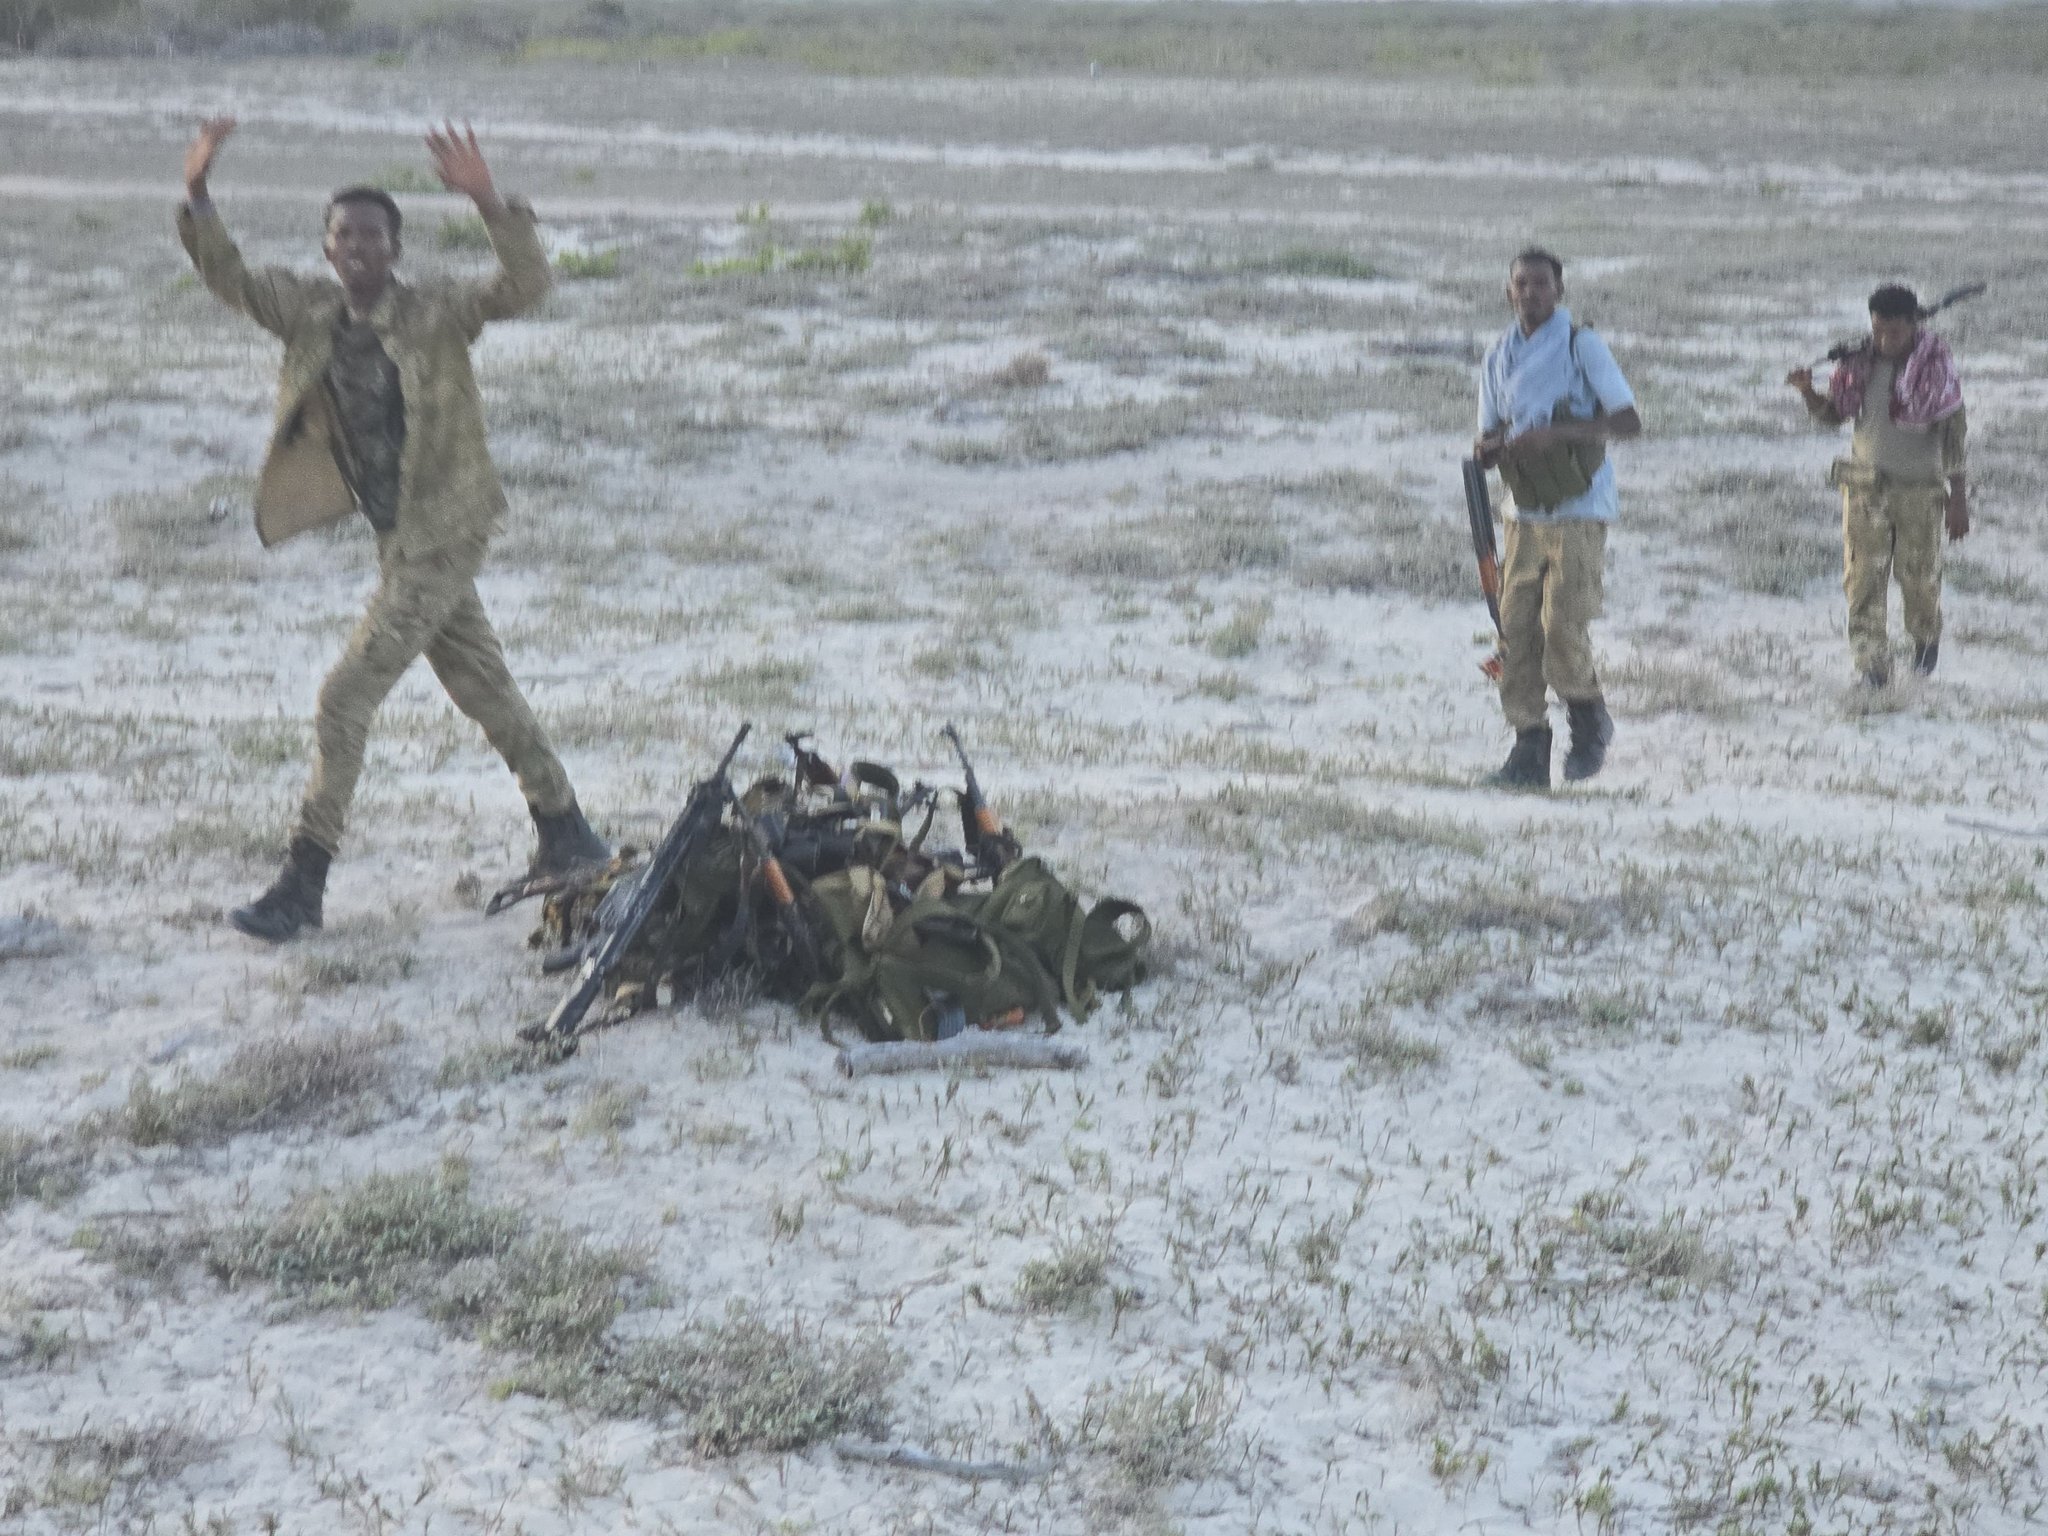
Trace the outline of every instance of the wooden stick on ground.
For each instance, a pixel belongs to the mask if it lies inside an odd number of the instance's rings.
[[[886,1444],[843,1438],[833,1442],[833,1448],[840,1455],[849,1459],[892,1466],[914,1471],[929,1472],[971,1481],[996,1481],[1019,1484],[1045,1477],[1052,1469],[1050,1462],[1016,1463],[963,1461],[940,1457],[918,1448],[902,1444]]]
[[[1085,1064],[1087,1057],[1085,1047],[1042,1036],[1014,1036],[970,1030],[940,1042],[855,1043],[841,1048],[837,1060],[838,1071],[848,1077],[944,1069],[961,1064],[999,1067],[1075,1069]]]

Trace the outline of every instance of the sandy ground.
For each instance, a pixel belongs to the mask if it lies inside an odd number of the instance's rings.
[[[2043,1509],[2043,847],[2043,802],[2044,321],[2037,92],[1493,92],[1474,104],[1434,87],[835,81],[702,71],[0,64],[9,323],[0,339],[0,920],[0,1125],[16,1132],[0,1227],[0,1505],[21,1530],[2019,1531]],[[543,1072],[478,1065],[553,1000],[512,917],[485,923],[477,895],[526,856],[517,792],[421,668],[386,705],[321,936],[271,953],[217,920],[267,879],[302,775],[311,698],[372,577],[364,529],[260,552],[246,519],[276,347],[193,284],[169,229],[179,151],[197,112],[241,112],[216,193],[251,257],[309,268],[325,189],[373,175],[400,187],[416,274],[482,272],[416,144],[426,121],[469,115],[560,253],[619,253],[616,277],[564,282],[538,317],[488,332],[476,356],[514,507],[483,593],[589,807],[613,836],[651,836],[743,718],[937,775],[952,717],[1026,840],[1082,886],[1143,901],[1159,923],[1163,974],[1079,1027],[1093,1059],[1076,1075],[840,1082],[815,1031],[767,1005],[650,1016]],[[872,1467],[829,1448],[708,1450],[688,1415],[619,1414],[534,1391],[504,1344],[403,1296],[325,1306],[267,1281],[119,1262],[138,1242],[264,1217],[299,1193],[454,1161],[478,1197],[641,1255],[614,1337],[661,1337],[745,1308],[795,1338],[887,1348],[886,1436],[949,1456],[1046,1464],[1022,1487]],[[1504,749],[1465,552],[1456,468],[1509,251],[1536,236],[1564,251],[1575,311],[1611,338],[1650,428],[1618,456],[1624,495],[1598,641],[1621,734],[1598,781],[1542,800],[1475,788]],[[1776,381],[1858,324],[1862,295],[1888,277],[1995,287],[1947,326],[1967,370],[1979,528],[1951,558],[1942,670],[1870,700],[1849,691],[1824,438]],[[220,1081],[249,1042],[356,1041],[384,1073],[372,1086],[169,1145],[141,1145],[136,1097]],[[1017,387],[1001,371],[1035,352],[1050,379]],[[765,275],[718,269],[772,244]]]

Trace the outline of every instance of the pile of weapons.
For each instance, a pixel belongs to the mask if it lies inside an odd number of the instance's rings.
[[[706,985],[746,956],[764,971],[767,990],[794,998],[829,976],[822,949],[830,937],[806,898],[810,881],[854,864],[873,864],[886,879],[890,900],[905,906],[920,892],[991,882],[1022,855],[1018,842],[992,810],[954,726],[943,729],[961,764],[964,784],[956,790],[917,783],[905,794],[890,770],[862,761],[836,772],[799,733],[785,737],[792,778],[763,777],[741,794],[731,781],[731,766],[752,728],[743,724],[712,773],[694,785],[686,804],[648,858],[626,847],[610,865],[516,882],[495,893],[485,911],[490,916],[536,895],[548,898],[541,935],[562,943],[543,962],[544,971],[574,971],[573,984],[545,1022],[520,1031],[521,1038],[566,1056],[589,1030],[615,1024],[642,1008],[672,1000],[671,977],[649,983],[648,948],[674,944],[687,902],[685,886],[720,838],[737,841],[739,899],[693,963],[694,981]],[[1030,1037],[1001,1044],[961,1038],[922,1046],[925,1056],[880,1044],[841,1050],[840,1068],[850,1073],[885,1072],[967,1058],[1010,1064],[1076,1066],[1086,1057],[1075,1047]],[[948,797],[958,805],[962,848],[927,847],[937,812]],[[771,909],[774,932],[761,931],[760,914]]]

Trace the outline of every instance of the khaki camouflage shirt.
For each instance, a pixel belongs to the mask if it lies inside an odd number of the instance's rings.
[[[404,418],[393,539],[407,558],[486,542],[501,522],[506,500],[487,446],[481,403],[468,351],[487,322],[518,316],[536,306],[550,288],[551,272],[529,206],[516,199],[485,221],[501,270],[485,282],[437,282],[414,288],[395,279],[365,319],[398,375]],[[346,311],[342,289],[332,278],[312,278],[279,268],[248,269],[213,207],[178,209],[178,233],[202,279],[214,294],[284,341],[277,419],[280,438],[298,418],[310,392],[325,386],[334,359],[337,324]]]

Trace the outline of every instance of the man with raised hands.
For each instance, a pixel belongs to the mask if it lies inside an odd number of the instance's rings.
[[[228,916],[239,931],[275,943],[320,925],[327,872],[340,843],[375,711],[413,661],[423,655],[458,708],[475,720],[517,778],[536,826],[539,843],[530,874],[554,873],[610,854],[584,818],[565,771],[514,680],[478,596],[475,580],[506,503],[490,454],[468,350],[486,323],[529,312],[550,289],[550,269],[527,204],[500,197],[473,131],[448,124],[425,139],[442,184],[471,198],[488,232],[501,269],[487,281],[408,285],[397,277],[402,218],[394,199],[379,189],[355,185],[335,193],[326,207],[324,252],[338,282],[277,268],[248,269],[211,201],[207,177],[236,120],[219,116],[203,122],[184,159],[186,201],[176,216],[180,238],[208,289],[285,343],[276,424],[256,493],[256,528],[265,545],[359,514],[376,530],[380,584],[318,695],[313,767],[280,874],[267,891]]]

